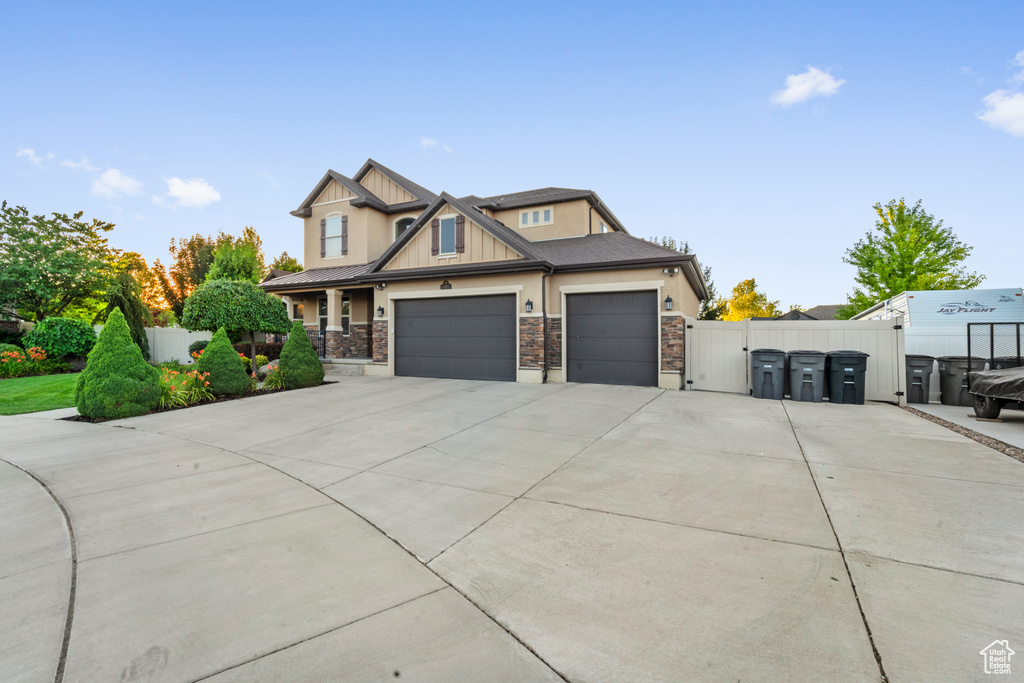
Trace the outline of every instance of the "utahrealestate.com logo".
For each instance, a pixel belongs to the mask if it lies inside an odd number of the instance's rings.
[[[996,640],[979,652],[984,659],[984,674],[1011,674],[1011,658],[1015,653],[1010,648],[1007,640]]]
[[[993,307],[986,307],[977,302],[968,300],[963,302],[953,302],[942,305],[937,313],[948,315],[963,313],[988,313],[997,310]]]

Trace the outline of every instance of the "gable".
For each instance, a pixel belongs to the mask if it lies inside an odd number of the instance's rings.
[[[459,215],[465,215],[465,252],[447,256],[432,255],[432,236],[431,221],[427,221],[414,236],[381,270],[388,271],[405,269],[523,259],[522,255],[482,228],[469,217],[446,203],[434,214],[433,218],[441,218]]]
[[[356,195],[347,188],[336,181],[332,179],[312,203],[312,205],[324,204],[324,203],[354,198]]]
[[[398,204],[418,199],[375,168],[373,168],[358,182],[386,204]]]

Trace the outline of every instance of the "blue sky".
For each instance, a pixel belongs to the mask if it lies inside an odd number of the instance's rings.
[[[38,213],[78,211],[116,223],[112,245],[166,261],[170,238],[255,227],[270,258],[284,250],[301,256],[301,221],[289,215],[329,167],[350,176],[370,156],[437,192],[485,195],[551,186],[594,189],[636,236],[671,236],[690,243],[723,292],[748,276],[783,305],[840,303],[851,289],[853,270],[841,262],[843,252],[874,225],[873,204],[904,196],[951,226],[975,250],[967,265],[988,276],[987,287],[1021,287],[1024,134],[1024,2],[820,3],[369,3],[94,3],[6,3],[0,7],[0,59],[5,104],[0,109],[0,198]]]

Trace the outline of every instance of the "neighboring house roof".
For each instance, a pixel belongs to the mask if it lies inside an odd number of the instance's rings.
[[[834,320],[837,312],[842,306],[842,304],[837,304],[835,305],[819,305],[811,308],[804,311],[805,314],[812,317],[817,320]]]
[[[271,280],[293,274],[293,272],[279,269],[271,269],[268,275],[260,282],[267,282]]]
[[[806,311],[801,311],[798,309],[794,309],[786,313],[776,317],[761,318],[755,317],[755,320],[761,319],[772,320],[818,320],[813,316],[809,315]]]
[[[368,159],[352,179],[359,183],[371,169],[375,169],[411,194],[418,199],[431,202],[437,198],[437,195],[387,167],[372,159]]]

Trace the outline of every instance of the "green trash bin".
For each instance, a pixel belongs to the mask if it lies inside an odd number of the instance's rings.
[[[865,400],[866,376],[867,361],[869,354],[854,350],[830,351],[827,355],[827,370],[830,402],[834,403],[864,405]]]
[[[969,392],[968,371],[978,372],[985,369],[985,359],[978,357],[956,356],[937,357],[940,379],[940,401],[944,405],[972,407],[975,401]]]
[[[788,353],[790,397],[794,401],[821,402],[824,394],[826,357],[824,352],[813,350],[795,350]]]
[[[756,349],[751,352],[751,372],[752,394],[755,398],[782,400],[784,393],[784,386],[786,355],[784,351],[777,349]]]
[[[929,403],[930,381],[934,366],[934,358],[926,355],[912,355],[906,355],[906,375],[907,403],[925,404]]]

